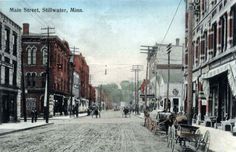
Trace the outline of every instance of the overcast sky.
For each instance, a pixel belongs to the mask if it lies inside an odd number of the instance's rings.
[[[123,80],[132,80],[134,73],[131,72],[132,65],[139,64],[144,66],[142,73],[141,71],[140,79],[144,79],[145,73],[146,55],[140,53],[140,45],[154,45],[156,42],[161,43],[180,0],[0,0],[0,10],[18,24],[22,27],[22,23],[30,23],[30,32],[41,33],[41,27],[51,26],[55,28],[55,32],[60,38],[68,41],[70,47],[76,47],[80,49],[79,51],[84,55],[90,67],[91,81],[93,85],[104,83],[114,82],[118,83]],[[184,37],[184,10],[185,12],[184,0],[182,0],[180,7],[172,26],[164,42],[165,43],[174,43],[176,38],[180,38],[181,43],[183,43]],[[27,8],[38,8],[41,12],[37,13],[9,12],[10,8],[18,8],[22,9]],[[67,9],[69,13],[44,13],[41,8],[58,8]],[[75,8],[82,9],[83,13],[70,12],[70,8]],[[105,75],[105,70],[107,64],[107,75]]]

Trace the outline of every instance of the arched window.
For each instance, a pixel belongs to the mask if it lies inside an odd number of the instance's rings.
[[[37,48],[35,47],[33,47],[31,51],[31,64],[36,64],[36,54]]]
[[[41,64],[46,65],[47,63],[47,47],[45,45],[41,50],[42,54],[42,58],[43,58],[42,62],[44,62]]]
[[[28,74],[27,72],[26,77],[26,81],[27,85],[25,86],[29,87],[31,85],[30,78],[31,77],[29,72]]]
[[[41,86],[44,87],[45,87],[46,81],[46,73],[42,73],[41,78],[42,82],[41,80]]]
[[[29,47],[26,48],[28,55],[28,64],[31,64],[31,48]]]
[[[37,49],[34,45],[34,47],[30,48],[32,47],[28,47],[26,48],[28,55],[28,64],[36,64],[36,53]]]
[[[36,79],[36,73],[32,73],[32,87],[35,87],[36,83],[35,77]]]

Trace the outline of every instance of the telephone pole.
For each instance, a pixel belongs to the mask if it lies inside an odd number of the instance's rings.
[[[157,46],[147,46],[144,45],[140,46],[146,48],[144,49],[139,49],[142,50],[146,51],[144,52],[139,52],[141,53],[145,53],[147,54],[147,58],[146,73],[145,88],[145,106],[144,110],[146,110],[147,104],[147,91],[148,77],[149,67],[149,63],[151,59],[154,55],[155,58],[157,51]]]
[[[135,108],[138,115],[139,113],[139,105],[138,107],[139,101],[138,92],[139,82],[138,84],[139,78],[139,71],[141,71],[141,65],[132,65],[132,72],[134,72],[135,76],[135,99],[134,97],[135,101]]]
[[[47,81],[46,84],[47,84],[46,87],[46,106],[45,103],[44,104],[45,114],[44,112],[46,121],[47,124],[49,120],[49,103],[50,87],[50,42],[49,40],[50,34],[54,34],[56,32],[50,32],[50,30],[54,30],[56,28],[49,27],[49,26],[45,28],[41,28],[41,30],[47,30],[47,33],[41,33],[43,34],[47,34],[47,59],[46,74],[47,77],[45,78],[47,78],[46,81]],[[44,97],[45,99],[45,96]]]
[[[170,76],[170,54],[172,46],[171,44],[172,43],[168,44],[167,48],[168,60],[168,72],[167,87],[167,93],[166,104],[165,102],[166,106],[166,110],[167,110],[171,107],[167,107],[169,106],[169,90]]]
[[[189,3],[188,14],[188,28],[189,26],[188,35],[188,69],[187,67],[188,75],[188,85],[187,102],[187,111],[188,123],[191,124],[192,116],[192,98],[193,100],[192,91],[192,75],[193,59],[193,47],[192,43],[193,31],[193,22],[192,24],[193,18],[193,3],[191,2]]]

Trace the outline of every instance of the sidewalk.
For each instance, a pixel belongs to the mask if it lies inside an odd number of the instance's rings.
[[[203,134],[208,130],[210,133],[210,143],[209,148],[211,151],[218,152],[235,152],[236,150],[236,136],[233,136],[231,132],[224,131],[222,130],[209,127],[201,126],[203,125],[197,125],[195,124],[193,125],[199,127],[201,133]],[[142,112],[138,117],[143,119],[144,118],[144,114]]]
[[[215,152],[235,152],[236,150],[236,136],[233,136],[231,132],[224,131],[222,130],[209,127],[207,127],[200,125],[194,125],[198,127],[203,135],[207,130],[210,132],[210,145],[209,149]]]
[[[68,116],[57,116],[50,118],[49,118],[49,123],[46,123],[44,119],[40,117],[36,123],[32,123],[31,120],[31,118],[27,118],[27,123],[26,121],[25,123],[23,118],[21,118],[21,122],[13,123],[6,123],[0,124],[0,136],[3,135],[12,133],[27,130],[32,129],[38,127],[49,125],[55,124],[51,122],[50,121],[51,120],[59,120],[72,119],[76,118],[75,116],[71,116],[71,118],[68,114]],[[78,115],[80,116],[78,117],[82,117],[87,116],[87,113],[83,113]]]

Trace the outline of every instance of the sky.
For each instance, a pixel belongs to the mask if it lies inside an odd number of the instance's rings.
[[[180,42],[184,43],[184,17],[185,7],[184,0],[182,0],[178,11],[171,27],[166,37],[163,42],[164,36],[166,32],[180,0],[0,0],[0,10],[6,15],[22,27],[23,23],[30,23],[30,32],[35,33],[42,33],[41,28],[48,26],[55,27],[55,33],[62,39],[68,41],[70,47],[74,47],[79,48],[79,52],[83,54],[90,68],[91,82],[94,86],[101,84],[114,82],[119,83],[123,80],[134,80],[134,74],[131,70],[133,65],[142,65],[143,67],[139,77],[141,81],[145,76],[146,54],[140,53],[140,45],[153,45],[156,43],[175,43],[175,38],[180,38]],[[61,13],[56,13],[42,12],[42,8],[58,8],[67,9],[69,12]],[[24,12],[23,8],[38,8],[41,12]],[[22,9],[22,12],[11,12],[9,8],[17,8]],[[70,8],[82,9],[84,12],[70,12]],[[105,74],[105,69],[107,69],[107,74]]]

